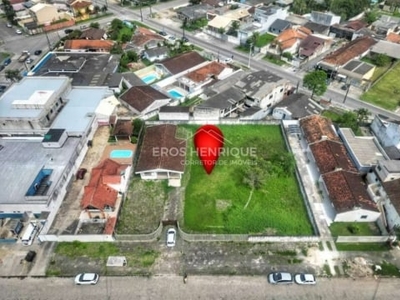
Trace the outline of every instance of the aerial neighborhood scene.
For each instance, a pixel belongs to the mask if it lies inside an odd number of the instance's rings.
[[[400,280],[400,1],[353,0],[0,0],[0,278],[4,299],[73,299],[105,297],[109,299],[313,299],[388,299],[397,297]],[[56,289],[60,298],[52,298]]]

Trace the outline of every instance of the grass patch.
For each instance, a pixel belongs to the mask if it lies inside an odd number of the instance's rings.
[[[186,106],[191,106],[197,104],[198,104],[204,100],[199,97],[192,97],[194,98],[188,99],[179,105],[181,106],[188,107]]]
[[[120,41],[122,40],[122,36],[127,35],[131,36],[133,33],[133,29],[128,27],[129,26],[125,26],[119,30],[118,35],[118,39],[116,40]]]
[[[338,251],[386,251],[390,250],[390,248],[387,243],[336,243],[336,247]]]
[[[318,245],[318,247],[320,251],[324,251],[324,248],[322,242],[319,242]]]
[[[400,271],[398,267],[394,265],[385,261],[383,261],[380,265],[381,269],[374,272],[377,275],[395,277],[400,277]]]
[[[323,110],[322,116],[323,116],[330,119],[334,122],[337,122],[339,119],[341,115],[342,114],[340,114],[336,112],[334,112],[330,110],[325,110],[324,112]]]
[[[336,236],[379,236],[380,234],[379,229],[377,228],[375,223],[353,222],[334,222],[329,226],[332,236],[338,237]]]
[[[251,193],[251,189],[244,181],[245,171],[253,167],[245,164],[251,162],[249,155],[238,154],[238,156],[228,155],[221,156],[216,167],[210,175],[206,174],[197,157],[192,143],[188,143],[187,160],[191,162],[185,172],[189,180],[186,189],[184,211],[184,229],[192,232],[215,233],[263,233],[273,235],[312,235],[313,233],[295,175],[288,171],[283,177],[272,173],[261,183],[261,187]],[[279,126],[246,125],[236,126],[220,125],[219,127],[225,136],[225,148],[245,150],[259,144],[263,147],[256,147],[256,156],[260,157],[266,153],[287,153]],[[199,127],[187,125],[183,126],[193,134]]]
[[[281,251],[275,252],[275,254],[283,256],[295,256],[297,255],[296,251],[287,250],[285,251]]]
[[[260,48],[265,46],[272,42],[276,37],[273,35],[266,33],[261,35],[260,36],[257,41],[255,46]]]
[[[54,253],[61,255],[72,258],[75,257],[82,257],[87,256],[93,258],[105,258],[114,255],[118,255],[118,250],[117,246],[113,243],[83,243],[78,241],[70,242],[64,242],[58,243]]]
[[[144,234],[152,232],[159,226],[159,223],[162,218],[165,200],[167,199],[167,187],[165,189],[166,181],[146,181],[142,180],[138,177],[135,177],[132,181],[126,198],[123,203],[118,221],[116,230],[117,234]]]
[[[250,49],[251,48],[241,45],[236,47],[235,46],[235,50],[237,50],[244,53],[249,53]]]
[[[6,52],[0,52],[0,63],[4,61],[2,60],[4,60],[9,57],[10,57],[10,54]]]
[[[397,65],[389,72],[385,75],[367,92],[362,95],[361,99],[365,101],[386,109],[394,111],[399,105],[399,100],[398,96],[400,92],[400,87],[398,87],[398,79],[400,76],[400,65],[398,62]]]
[[[267,55],[262,59],[265,60],[271,63],[281,66],[286,64],[286,62],[282,60],[270,55]]]

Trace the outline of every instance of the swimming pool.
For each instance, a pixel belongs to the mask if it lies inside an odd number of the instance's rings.
[[[149,84],[157,80],[158,78],[158,77],[155,73],[151,73],[151,74],[144,76],[146,77],[141,78],[143,82],[146,82],[144,83]]]
[[[110,153],[110,158],[129,158],[133,156],[133,151],[131,150],[112,150]]]
[[[172,89],[168,91],[168,93],[172,98],[176,99],[180,99],[184,97],[184,95],[183,95],[174,89]]]

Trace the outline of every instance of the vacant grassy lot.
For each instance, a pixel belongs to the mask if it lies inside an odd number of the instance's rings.
[[[101,243],[84,243],[76,241],[71,243],[58,243],[49,265],[46,274],[50,276],[70,276],[78,274],[80,272],[96,272],[105,275],[105,274],[114,275],[114,273],[121,275],[150,274],[153,265],[160,253],[153,245],[139,244],[141,245],[131,245],[124,243],[111,243],[107,242]],[[127,260],[127,267],[106,267],[106,263],[109,256],[125,256]]]
[[[390,248],[387,243],[336,243],[336,247],[338,251],[386,251],[390,250]]]
[[[270,55],[266,55],[263,59],[274,64],[281,66],[286,64],[286,62],[280,59],[274,57]]]
[[[276,37],[270,34],[266,33],[261,35],[260,36],[258,40],[257,39],[256,47],[263,47],[267,45],[273,41]]]
[[[390,110],[394,110],[398,107],[400,100],[400,88],[398,84],[398,80],[400,77],[400,65],[398,62],[397,65],[389,72],[385,75],[367,92],[362,95],[361,99],[365,101],[386,109]]]
[[[380,232],[375,223],[366,223],[356,222],[352,223],[352,222],[348,223],[340,222],[335,222],[330,225],[330,229],[333,236],[379,236]]]
[[[279,126],[242,125],[230,126],[219,126],[225,137],[225,149],[229,154],[220,157],[218,164],[210,175],[206,174],[199,162],[192,143],[187,143],[190,148],[188,160],[191,164],[186,170],[188,181],[185,198],[184,211],[184,229],[188,231],[210,233],[267,233],[273,235],[312,235],[312,227],[309,221],[301,194],[294,174],[288,173],[283,176],[279,176],[272,172],[263,180],[260,188],[252,190],[249,185],[244,183],[246,174],[245,170],[256,166],[246,164],[253,161],[246,153],[246,149],[257,146],[255,155],[279,153],[287,153]],[[185,128],[193,133],[197,130],[198,126],[185,126]],[[230,149],[241,149],[242,153],[235,157]],[[269,169],[273,170],[275,166],[269,165]]]
[[[167,195],[168,188],[166,180],[162,181],[146,181],[142,180],[138,177],[135,177],[132,181],[121,211],[118,221],[116,230],[117,234],[144,234],[152,232],[158,227],[163,215],[164,205]]]

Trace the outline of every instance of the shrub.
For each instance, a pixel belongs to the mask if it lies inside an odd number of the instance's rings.
[[[360,228],[356,225],[349,225],[347,228],[351,234],[357,234],[360,230]]]

